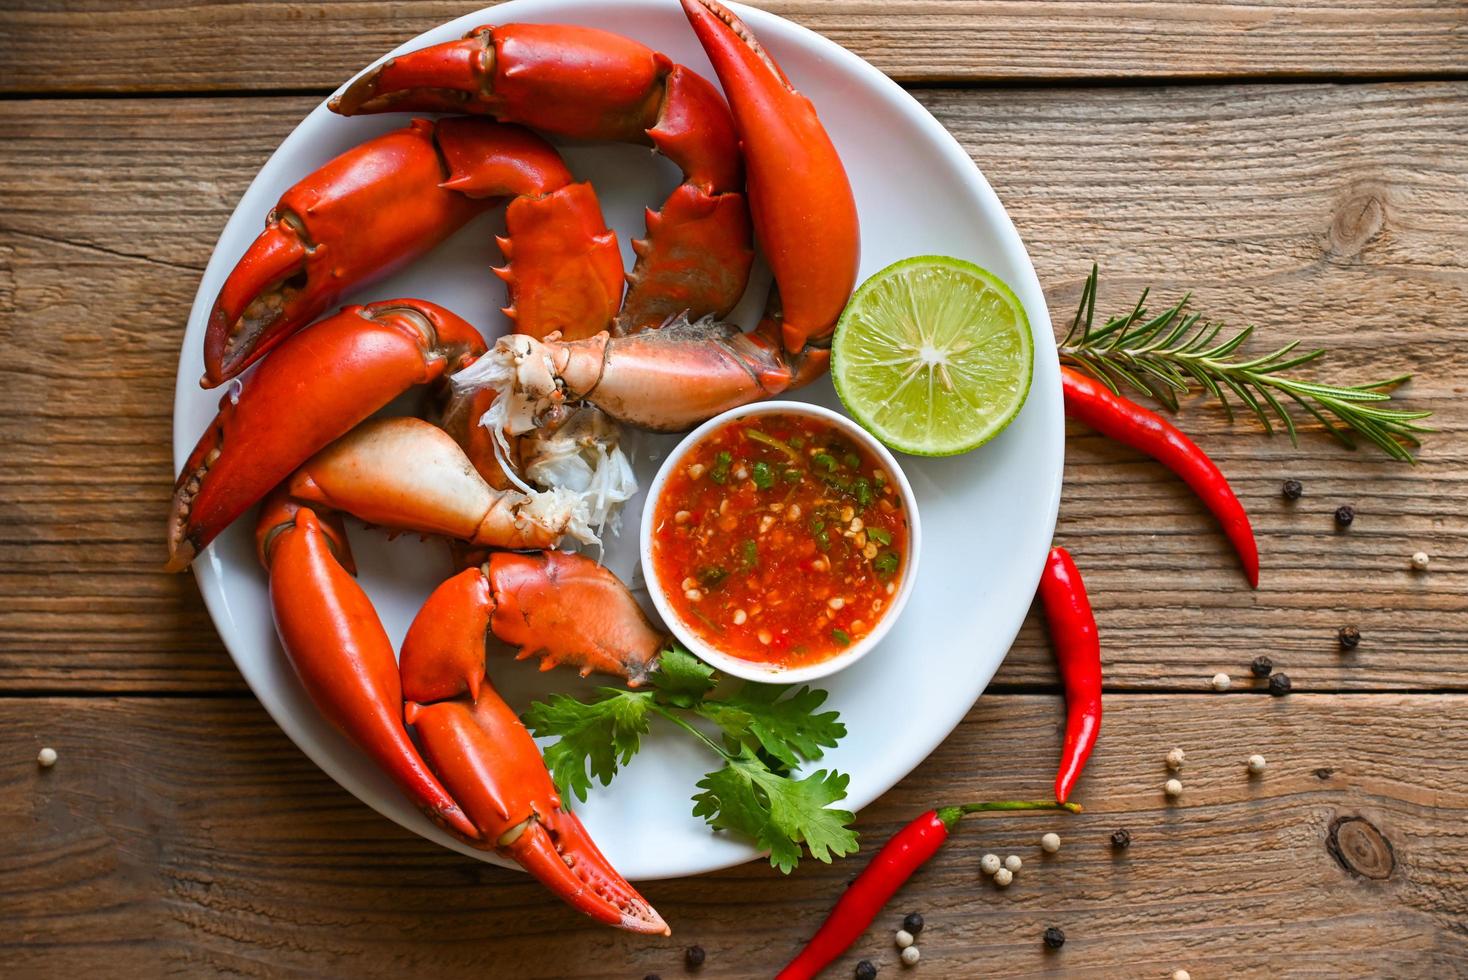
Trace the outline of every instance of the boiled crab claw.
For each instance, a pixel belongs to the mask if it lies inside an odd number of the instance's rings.
[[[746,165],[749,200],[757,239],[773,271],[779,293],[779,306],[761,327],[782,337],[787,351],[793,354],[829,336],[852,291],[858,269],[860,237],[854,195],[840,159],[811,102],[795,90],[777,64],[740,19],[716,0],[682,0],[683,8],[722,85],[732,111]]]
[[[551,548],[581,527],[573,494],[495,489],[486,482],[457,443],[439,427],[411,416],[366,421],[304,463],[285,483],[294,499],[351,514],[371,524],[458,540],[479,547],[523,549]]]
[[[422,705],[409,701],[406,714],[421,739],[425,754],[474,821],[480,834],[468,842],[512,858],[565,902],[599,922],[638,933],[668,935],[671,930],[653,907],[616,871],[594,843],[581,821],[563,806],[532,737],[497,693],[486,685],[473,703],[460,700]]]
[[[491,555],[489,561],[443,582],[422,607],[402,644],[402,691],[408,699],[407,716],[431,765],[478,830],[467,842],[509,856],[567,902],[598,921],[642,933],[669,933],[666,923],[601,853],[575,815],[565,808],[530,733],[484,677],[484,638],[491,635],[519,647],[521,658],[541,654],[543,670],[561,662],[624,677],[634,684],[646,678],[664,641],[616,577],[586,557],[550,551],[539,555]]]
[[[396,56],[362,74],[329,104],[333,111],[346,115],[397,111],[475,113],[573,139],[619,141],[650,145],[684,171],[684,180],[667,198],[660,211],[646,211],[646,237],[632,242],[637,258],[614,330],[619,333],[649,328],[686,309],[695,316],[728,314],[744,292],[752,260],[748,211],[742,194],[743,170],[729,111],[711,82],[635,40],[606,31],[569,25],[507,24],[477,27],[463,37]]]
[[[543,671],[565,662],[577,667],[583,675],[594,671],[623,677],[634,687],[646,681],[665,637],[653,628],[625,586],[605,567],[579,554],[550,551],[533,554],[494,553],[482,564],[465,570],[441,584],[424,605],[405,640],[401,662],[406,694],[411,700],[434,701],[466,694],[477,700],[484,680],[484,641],[487,633],[519,648],[519,659],[539,655]]]
[[[580,555],[552,552],[533,555],[496,553],[485,564],[462,572],[442,584],[422,607],[403,642],[401,666],[407,718],[422,743],[425,757],[475,825],[476,834],[464,838],[471,844],[508,855],[569,904],[597,920],[636,932],[668,934],[669,928],[645,899],[616,871],[598,849],[577,817],[564,807],[530,734],[485,678],[485,641],[488,634],[520,647],[520,657],[541,654],[543,670],[562,662],[627,678],[632,684],[645,679],[663,642],[624,587],[605,568]]]
[[[269,574],[271,603],[280,640],[305,689],[325,718],[376,762],[414,803],[440,826],[472,839],[479,831],[426,765],[404,727],[401,682],[390,641],[365,593],[353,578],[350,552],[341,525],[276,494],[263,509],[257,527],[257,551]]]
[[[484,351],[484,341],[473,327],[445,309],[422,300],[401,299],[347,308],[289,339],[249,377],[223,395],[218,414],[199,439],[177,479],[169,525],[169,570],[183,570],[217,535],[309,458],[411,387],[434,382]]]
[[[520,648],[520,658],[540,654],[544,670],[562,662],[619,676],[636,685],[652,671],[663,640],[616,577],[588,558],[568,553],[494,554],[485,563],[447,580],[426,601],[403,643],[400,674],[388,638],[366,594],[351,576],[350,551],[339,523],[297,502],[282,488],[264,505],[257,527],[257,551],[269,573],[271,605],[285,653],[321,713],[375,761],[434,822],[469,843],[513,858],[572,906],[600,921],[638,932],[668,934],[668,926],[601,854],[578,819],[563,807],[533,739],[485,678],[486,641],[490,635]],[[404,727],[405,719],[424,746],[422,757]]]
[[[682,431],[720,412],[794,389],[819,377],[829,365],[829,338],[853,287],[859,263],[859,229],[853,193],[840,158],[809,100],[799,94],[745,25],[715,0],[683,0],[684,9],[728,96],[745,159],[754,231],[777,280],[764,318],[752,333],[709,317],[672,316],[660,329],[619,337],[606,332],[586,339],[554,336],[501,338],[490,353],[452,379],[461,395],[492,389],[500,396],[494,421],[520,434],[559,416],[560,406],[582,399],[624,423],[664,431]]]
[[[496,272],[509,286],[507,313],[524,329],[541,335],[557,329],[570,336],[587,336],[607,326],[622,304],[623,268],[615,237],[606,227],[596,195],[587,183],[575,183],[556,150],[529,130],[488,120],[459,118],[432,122],[420,119],[346,151],[287,190],[268,217],[266,227],[229,274],[212,309],[205,336],[205,388],[234,377],[340,299],[345,292],[391,272],[429,251],[481,211],[508,198],[507,235],[499,240],[508,263]]]

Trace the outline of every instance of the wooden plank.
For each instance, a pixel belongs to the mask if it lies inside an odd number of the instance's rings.
[[[399,830],[339,789],[294,749],[253,701],[233,699],[0,699],[0,872],[6,915],[0,918],[0,948],[11,977],[209,975],[593,977],[680,976],[683,945],[705,946],[708,977],[768,977],[803,942],[875,845],[934,803],[1043,794],[1058,743],[1056,699],[1029,695],[986,699],[932,758],[860,817],[864,855],[829,867],[809,862],[784,882],[762,862],[688,880],[648,883],[644,890],[676,930],[671,940],[639,938],[602,929],[564,909],[526,878],[460,857]],[[1107,700],[1106,730],[1081,789],[1086,815],[970,819],[829,975],[850,976],[857,957],[869,957],[897,974],[890,933],[909,909],[924,912],[923,970],[946,976],[1066,972],[1161,977],[1183,967],[1196,976],[1445,976],[1468,970],[1468,943],[1460,926],[1468,912],[1468,809],[1468,727],[1438,723],[1468,711],[1464,696],[1296,696],[1285,705],[1262,698],[1118,695]],[[984,881],[976,865],[985,852],[1019,855],[1026,864],[1008,891]],[[1172,744],[1186,748],[1185,794],[1177,805],[1164,802],[1162,756]],[[1047,954],[1039,937],[1050,924],[1066,931],[1064,950]],[[1242,761],[1252,751],[1266,754],[1270,766],[1262,778],[1248,778]],[[42,743],[60,750],[55,769],[39,770],[32,760]],[[1061,833],[1062,851],[1044,857],[1036,842],[1049,829]],[[1133,846],[1116,853],[1108,837],[1119,826],[1132,830]]]
[[[1468,9],[1456,0],[1268,0],[1231,4],[1200,4],[1179,0],[1044,0],[761,0],[756,4],[824,34],[903,82],[1121,78],[1348,77],[1461,73],[1468,64]],[[332,89],[372,60],[420,32],[466,13],[474,4],[443,0],[406,5],[385,0],[319,0],[308,2],[94,0],[82,5],[54,0],[13,0],[0,11],[0,91],[29,93]]]
[[[1462,218],[1468,207],[1468,83],[1348,87],[1294,86],[918,93],[982,165],[1025,237],[1059,322],[1067,318],[1091,259],[1103,264],[1102,307],[1122,309],[1149,283],[1163,298],[1192,287],[1203,310],[1261,326],[1260,346],[1295,338],[1330,347],[1329,376],[1348,380],[1419,371],[1405,394],[1411,404],[1436,411],[1437,434],[1414,469],[1307,434],[1297,451],[1205,406],[1190,406],[1180,422],[1218,459],[1254,516],[1264,558],[1263,588],[1249,593],[1209,516],[1161,467],[1078,429],[1072,434],[1059,536],[1084,567],[1099,614],[1112,686],[1199,689],[1217,669],[1241,678],[1254,655],[1268,651],[1303,689],[1460,688],[1468,684],[1468,515],[1462,376],[1468,368],[1468,250]],[[0,107],[0,303],[7,325],[0,333],[0,484],[0,691],[240,690],[189,579],[161,574],[161,535],[171,480],[168,439],[178,340],[206,255],[254,170],[315,100],[295,98],[11,101]],[[1045,637],[1032,617],[998,679],[1003,686],[1053,683]],[[1339,655],[1333,633],[1344,621],[1358,622],[1367,639],[1352,656]],[[1362,515],[1348,534],[1334,533],[1330,514],[1347,501]],[[1306,482],[1306,498],[1287,506],[1277,488],[1290,475]],[[1421,548],[1436,556],[1427,576],[1410,572],[1407,556]]]

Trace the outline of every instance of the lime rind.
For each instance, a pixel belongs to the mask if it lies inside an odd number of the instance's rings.
[[[1033,374],[1033,335],[1023,305],[1004,281],[973,263],[947,256],[927,255],[900,260],[863,281],[840,318],[833,339],[832,379],[838,396],[855,419],[889,447],[912,455],[944,456],[965,453],[989,441],[1011,423],[1026,401]]]

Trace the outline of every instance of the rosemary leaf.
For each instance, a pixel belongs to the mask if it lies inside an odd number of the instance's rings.
[[[1159,314],[1148,316],[1146,289],[1130,312],[1095,325],[1098,268],[1093,264],[1074,319],[1059,348],[1062,357],[1119,393],[1122,385],[1150,396],[1176,413],[1180,398],[1199,388],[1219,401],[1231,420],[1234,414],[1231,393],[1272,436],[1276,431],[1275,419],[1293,443],[1297,440],[1296,424],[1286,404],[1293,402],[1348,448],[1356,448],[1356,436],[1369,441],[1393,459],[1415,463],[1411,450],[1420,446],[1419,435],[1437,430],[1417,424],[1432,413],[1389,407],[1395,388],[1411,379],[1409,374],[1359,385],[1334,384],[1287,374],[1324,356],[1322,348],[1298,353],[1299,341],[1290,342],[1270,353],[1248,359],[1232,360],[1255,333],[1252,326],[1224,336],[1224,326],[1187,311],[1190,294]]]

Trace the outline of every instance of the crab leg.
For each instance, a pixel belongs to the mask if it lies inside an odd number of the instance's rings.
[[[802,351],[810,341],[828,337],[853,288],[859,261],[859,229],[854,197],[841,160],[809,100],[797,92],[771,56],[760,45],[750,30],[717,0],[682,0],[683,9],[716,71],[729,102],[748,171],[748,195],[757,238],[774,272],[782,311],[773,313],[761,327],[774,335],[776,327],[789,353]]]
[[[426,301],[403,299],[345,309],[286,342],[249,377],[221,399],[219,413],[200,438],[178,478],[169,525],[169,570],[183,570],[214,537],[312,455],[410,387],[435,381],[485,349],[482,339],[474,328],[450,312]]]
[[[730,408],[771,397],[809,382],[826,370],[830,351],[812,346],[794,357],[762,333],[744,333],[732,324],[708,319],[690,322],[682,317],[660,329],[622,337],[610,337],[604,333],[584,341],[537,340],[522,336],[503,336],[489,353],[451,379],[458,390],[494,389],[511,400],[509,428],[514,433],[529,432],[564,413],[564,404],[583,400],[622,422],[657,431],[681,431]]]
[[[654,327],[676,313],[726,315],[742,296],[752,259],[748,211],[740,191],[743,177],[733,124],[723,99],[706,79],[635,41],[606,31],[565,25],[511,24],[476,28],[465,37],[398,56],[360,76],[330,105],[343,115],[396,111],[438,111],[482,114],[570,138],[650,144],[683,170],[686,178],[657,212],[647,211],[647,237],[633,243],[637,258],[624,306],[615,324],[619,333]]]
[[[475,824],[479,834],[470,842],[508,855],[575,908],[597,920],[637,932],[668,934],[667,925],[601,854],[576,816],[564,808],[531,736],[484,677],[485,639],[489,633],[521,647],[521,656],[544,652],[543,668],[564,661],[637,679],[646,677],[662,641],[623,586],[602,567],[580,556],[552,552],[538,555],[494,554],[487,564],[467,570],[445,582],[425,603],[403,642],[401,665],[407,717],[421,740],[426,758]]]
[[[341,525],[298,506],[277,493],[263,510],[257,528],[257,545],[262,562],[269,571],[271,602],[281,643],[309,695],[327,720],[370,756],[433,821],[472,840],[480,832],[423,762],[404,727],[401,683],[390,642],[367,596],[350,575],[351,559]]]
[[[229,275],[216,300],[205,335],[205,388],[237,375],[352,289],[389,273],[425,253],[499,198],[513,198],[506,216],[508,236],[500,241],[509,263],[497,272],[509,285],[510,302],[506,312],[537,335],[560,329],[569,336],[586,336],[607,326],[620,304],[623,283],[620,254],[589,184],[575,184],[556,151],[529,131],[480,119],[451,119],[435,123],[422,120],[359,145],[326,164],[286,192],[268,218],[266,228]]]

